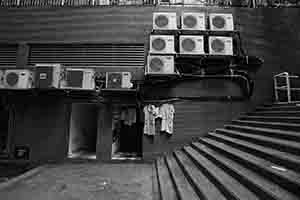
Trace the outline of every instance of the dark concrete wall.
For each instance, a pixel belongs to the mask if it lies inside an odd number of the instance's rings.
[[[248,54],[259,56],[265,60],[264,65],[254,77],[255,83],[253,95],[249,101],[237,102],[196,102],[192,104],[188,102],[183,102],[175,105],[176,110],[175,119],[175,134],[167,140],[163,139],[164,136],[155,137],[153,144],[148,139],[144,137],[144,156],[147,157],[165,151],[189,141],[195,136],[203,135],[208,131],[220,126],[240,113],[251,109],[256,105],[273,100],[273,85],[272,78],[274,74],[282,71],[282,67],[288,70],[299,73],[300,55],[300,26],[299,21],[300,9],[257,9],[235,8],[230,9],[212,8],[174,8],[152,7],[115,7],[111,8],[48,8],[44,9],[36,8],[22,8],[0,9],[0,42],[7,43],[25,42],[30,43],[72,42],[85,43],[142,43],[146,41],[147,35],[151,29],[152,11],[176,11],[179,15],[182,10],[193,11],[218,12],[230,12],[234,15],[236,26],[241,32],[244,48]],[[188,96],[197,94],[197,88],[204,82],[198,82],[179,84],[167,92],[160,92],[167,97],[179,95]],[[100,157],[107,158],[111,144],[105,143],[111,138],[109,126],[105,125],[112,122],[104,119],[98,121],[105,134],[100,137],[98,143],[103,149],[97,151]],[[32,144],[35,150],[40,151],[47,142],[43,137],[39,137],[43,145],[39,145],[37,141],[28,136],[27,140],[17,140],[18,143]],[[26,137],[22,127],[34,126],[30,120],[29,122],[18,122],[16,130],[20,130],[20,137]],[[215,94],[218,90],[213,90],[209,87],[199,87],[203,90],[198,94]],[[61,136],[56,133],[51,140],[58,142],[62,146]],[[31,117],[30,113],[35,111],[27,111],[26,116]],[[32,131],[33,137],[39,134]],[[236,86],[229,86],[229,91]],[[109,111],[102,111],[106,113],[109,117]],[[195,123],[190,123],[192,118]],[[56,149],[51,154],[55,155]],[[20,117],[25,113],[19,113]],[[102,134],[98,128],[98,134]]]
[[[62,101],[56,98],[29,98],[27,99],[18,97],[20,101],[14,103],[15,116],[14,125],[12,136],[13,149],[19,146],[24,146],[29,147],[30,152],[29,157],[30,161],[35,162],[40,162],[62,160],[66,158],[68,151],[68,137],[67,133],[69,121],[69,106]]]

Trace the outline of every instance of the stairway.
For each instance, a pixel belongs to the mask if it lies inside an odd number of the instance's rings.
[[[156,160],[156,170],[159,198],[161,200],[194,200],[198,199],[211,200],[254,200],[258,199],[269,200],[292,200],[300,199],[300,107],[295,104],[274,104],[272,105],[265,105],[257,108],[254,112],[245,114],[222,128],[217,129],[187,146],[175,150],[172,154],[161,157]]]

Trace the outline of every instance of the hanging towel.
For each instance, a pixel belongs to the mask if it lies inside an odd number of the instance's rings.
[[[159,109],[160,117],[162,118],[161,125],[161,131],[164,131],[170,134],[174,133],[173,132],[173,122],[175,110],[173,105],[171,104],[162,104]]]
[[[134,108],[126,108],[122,110],[121,115],[121,120],[123,120],[125,125],[129,125],[130,126],[134,123],[136,123],[136,109]]]
[[[159,108],[158,108],[153,105],[148,105],[143,108],[144,113],[144,134],[149,135],[155,135],[155,119],[158,117],[159,113]]]

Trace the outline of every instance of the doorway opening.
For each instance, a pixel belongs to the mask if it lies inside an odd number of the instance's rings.
[[[69,135],[68,156],[69,158],[90,159],[96,159],[97,134],[97,124],[98,112],[97,105],[93,104],[74,103],[72,104],[70,122]]]
[[[141,124],[139,118],[140,118],[138,110],[136,106],[114,106],[113,111],[112,118],[113,116],[112,125],[113,136],[112,151],[112,160],[140,160],[142,157],[142,135]]]
[[[1,102],[0,105],[0,157],[8,157],[9,151],[9,112],[10,114],[9,109],[7,105],[5,103]]]

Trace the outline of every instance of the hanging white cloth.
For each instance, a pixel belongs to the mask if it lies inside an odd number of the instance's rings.
[[[175,110],[173,105],[171,104],[162,104],[159,109],[160,117],[162,118],[161,125],[161,131],[164,131],[170,134],[173,134],[173,123]]]
[[[144,134],[149,135],[155,135],[156,130],[155,127],[155,119],[158,117],[159,113],[159,108],[154,106],[155,105],[148,105],[143,108],[144,113]]]

